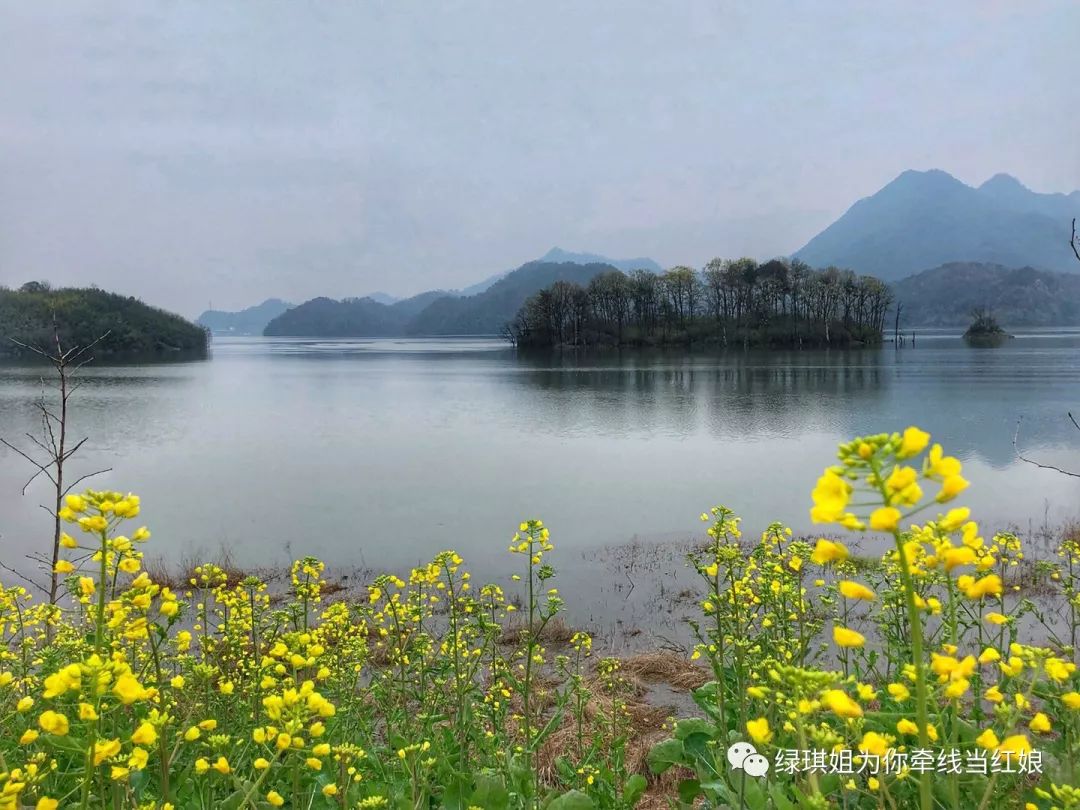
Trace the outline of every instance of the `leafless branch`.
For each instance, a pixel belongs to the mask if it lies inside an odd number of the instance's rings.
[[[88,439],[88,437],[84,437],[71,448],[65,451],[62,456],[57,456],[65,461],[78,451]]]
[[[26,433],[27,438],[36,446],[43,450],[47,454],[52,454],[53,450],[43,442],[32,434]]]
[[[30,344],[27,344],[16,339],[10,337],[6,338],[12,343],[24,349],[35,353],[52,362],[52,356],[40,348]]]
[[[112,471],[112,468],[105,468],[81,476],[74,481],[65,488],[64,493],[65,495],[72,491],[78,484],[90,478]]]
[[[1072,223],[1072,229],[1070,241],[1070,245],[1078,261],[1080,261],[1080,237],[1078,237],[1076,227],[1076,218],[1073,218]]]
[[[1018,445],[1018,441],[1020,426],[1022,420],[1018,418],[1016,428],[1013,439],[1013,445],[1017,458],[1023,461],[1041,469],[1048,469],[1071,477],[1080,478],[1080,473],[1069,471],[1053,465],[1045,464],[1036,461],[1026,457],[1020,452]],[[1076,426],[1076,421],[1070,412],[1069,417]]]
[[[49,589],[36,582],[36,581],[15,569],[1,562],[0,563],[0,567],[47,595],[49,594]]]
[[[2,444],[34,466],[37,470],[22,488],[22,494],[25,494],[29,486],[39,475],[44,474],[55,484],[55,481],[48,469],[48,465],[43,465],[16,446],[1,437],[0,438],[0,444]]]
[[[86,345],[65,348],[60,333],[60,328],[54,312],[53,323],[52,348],[33,345],[8,337],[11,343],[47,360],[55,372],[56,386],[48,386],[44,375],[41,380],[41,395],[36,405],[41,421],[40,435],[26,434],[30,447],[28,453],[0,436],[0,442],[34,467],[35,471],[23,487],[23,495],[39,476],[47,477],[53,488],[52,504],[40,506],[53,520],[52,556],[27,556],[40,563],[49,573],[51,585],[47,589],[15,570],[1,563],[2,567],[47,593],[51,604],[57,602],[59,581],[56,569],[62,532],[60,515],[64,496],[80,483],[109,469],[100,470],[81,476],[71,483],[66,480],[65,464],[81,450],[87,441],[86,437],[71,445],[68,440],[69,399],[78,387],[77,372],[93,358],[89,352],[112,332],[107,331]],[[50,409],[50,400],[56,396],[56,410]],[[34,459],[31,453],[38,453],[44,460]]]
[[[84,346],[75,348],[69,351],[70,357],[65,356],[66,362],[71,363],[100,343],[111,334],[111,330],[108,330],[94,340]],[[90,360],[88,359],[79,364],[80,367]]]

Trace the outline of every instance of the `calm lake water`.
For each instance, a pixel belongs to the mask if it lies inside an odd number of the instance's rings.
[[[914,347],[843,351],[617,354],[531,358],[490,340],[382,340],[216,339],[209,361],[115,365],[99,362],[83,371],[84,384],[73,400],[75,433],[90,437],[74,469],[114,468],[95,485],[139,492],[155,539],[150,552],[180,560],[217,555],[223,547],[241,564],[273,564],[310,552],[338,566],[406,566],[452,546],[479,569],[505,570],[507,542],[520,519],[536,515],[548,522],[565,566],[600,547],[638,540],[683,540],[700,531],[699,513],[717,503],[742,513],[746,530],[756,532],[775,519],[808,531],[809,489],[840,441],[857,434],[920,424],[963,460],[973,485],[965,501],[988,526],[1056,524],[1080,515],[1080,481],[1017,462],[1011,443],[1019,417],[1023,449],[1042,461],[1080,469],[1080,437],[1065,412],[1080,409],[1080,330],[1021,333],[1001,349],[969,349],[955,334],[921,333]],[[43,486],[18,494],[30,468],[0,447],[0,557],[11,565],[50,535]],[[33,429],[41,367],[8,363],[0,367],[0,435],[11,438]]]

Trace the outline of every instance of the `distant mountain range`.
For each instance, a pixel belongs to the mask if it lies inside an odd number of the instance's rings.
[[[1080,268],[1068,245],[1071,218],[1080,216],[1080,190],[1067,195],[1035,193],[1007,174],[998,174],[974,189],[941,170],[906,171],[872,196],[859,200],[841,217],[794,254],[814,267],[836,265],[891,281],[925,270],[951,263],[987,263],[1010,267],[1030,267],[1077,274]]]
[[[284,312],[267,325],[264,334],[272,336],[380,337],[404,335],[469,335],[498,334],[515,315],[528,297],[560,280],[585,284],[597,274],[616,269],[613,265],[599,263],[579,264],[568,262],[556,263],[537,260],[526,264],[502,277],[482,292],[468,296],[435,291],[400,301],[388,306],[374,301],[371,297],[338,301],[326,298],[317,298]]]
[[[585,283],[598,273],[609,269],[663,271],[658,263],[649,258],[611,259],[596,254],[567,252],[556,246],[539,259],[512,270],[501,272],[461,290],[433,290],[402,299],[383,292],[338,301],[320,296],[296,307],[275,298],[238,312],[206,311],[196,321],[217,334],[298,336],[390,336],[406,334],[450,335],[455,334],[497,334],[530,295],[560,279]]]
[[[1002,327],[1080,325],[1080,274],[1051,272],[1028,267],[1010,268],[995,264],[965,263],[949,263],[903,279],[893,285],[896,300],[902,304],[901,326],[967,326],[971,320],[971,311],[977,307],[989,308]]]
[[[258,305],[236,312],[213,310],[204,311],[195,322],[216,334],[251,335],[261,335],[267,324],[276,317],[289,309],[292,305],[276,298],[270,298]]]
[[[602,264],[611,266],[624,272],[629,272],[636,269],[645,269],[658,274],[664,269],[651,258],[613,259],[597,254],[566,251],[558,247],[554,247],[535,262],[545,263]],[[463,297],[472,296],[483,292],[515,270],[508,270],[489,277],[478,283],[460,290],[459,294]]]
[[[1070,220],[1080,216],[1080,190],[1067,194],[1038,194],[1007,174],[997,174],[975,189],[940,170],[906,171],[876,193],[855,203],[844,215],[798,250],[794,256],[817,268],[833,265],[891,282],[906,308],[902,319],[908,324],[959,325],[966,323],[972,306],[990,306],[1005,325],[1080,323],[1074,309],[1080,300],[1074,293],[1080,268],[1069,246]],[[384,292],[338,301],[320,297],[294,307],[275,298],[238,313],[207,311],[197,321],[217,333],[237,334],[370,336],[480,334],[498,334],[530,295],[560,279],[586,284],[597,273],[612,269],[662,271],[661,265],[649,258],[613,259],[595,254],[571,252],[555,247],[537,260],[489,277],[461,290],[434,290],[401,300]]]

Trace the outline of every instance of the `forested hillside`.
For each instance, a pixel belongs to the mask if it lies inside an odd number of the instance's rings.
[[[54,338],[54,322],[65,346],[86,345],[106,335],[94,349],[97,354],[118,352],[133,353],[172,351],[206,351],[208,336],[206,330],[177,315],[149,306],[134,298],[91,288],[66,288],[53,290],[47,284],[31,282],[16,290],[0,288],[0,351],[18,351],[12,340],[29,345],[52,346]]]
[[[949,263],[906,278],[893,285],[897,300],[902,307],[901,318],[903,324],[914,326],[967,326],[974,309],[983,308],[992,312],[997,320],[1005,327],[1025,326],[1080,325],[1080,275],[1048,272],[1030,267],[1010,268],[993,264],[967,263]]]

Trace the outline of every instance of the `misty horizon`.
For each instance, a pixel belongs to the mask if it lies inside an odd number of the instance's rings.
[[[642,3],[607,6],[488,4],[414,10],[380,4],[310,8],[273,4],[239,6],[97,3],[13,5],[4,11],[8,40],[0,64],[15,80],[0,87],[0,285],[44,278],[56,285],[99,285],[193,317],[209,306],[235,311],[275,296],[295,304],[316,296],[339,298],[385,292],[402,297],[433,289],[460,289],[541,256],[551,248],[700,266],[713,257],[790,255],[849,208],[907,170],[943,169],[971,186],[1006,172],[1039,193],[1080,189],[1073,70],[1080,5],[1050,0],[1022,7],[1007,3],[905,4],[865,11],[858,4],[764,3],[748,8],[701,2],[670,9]]]

